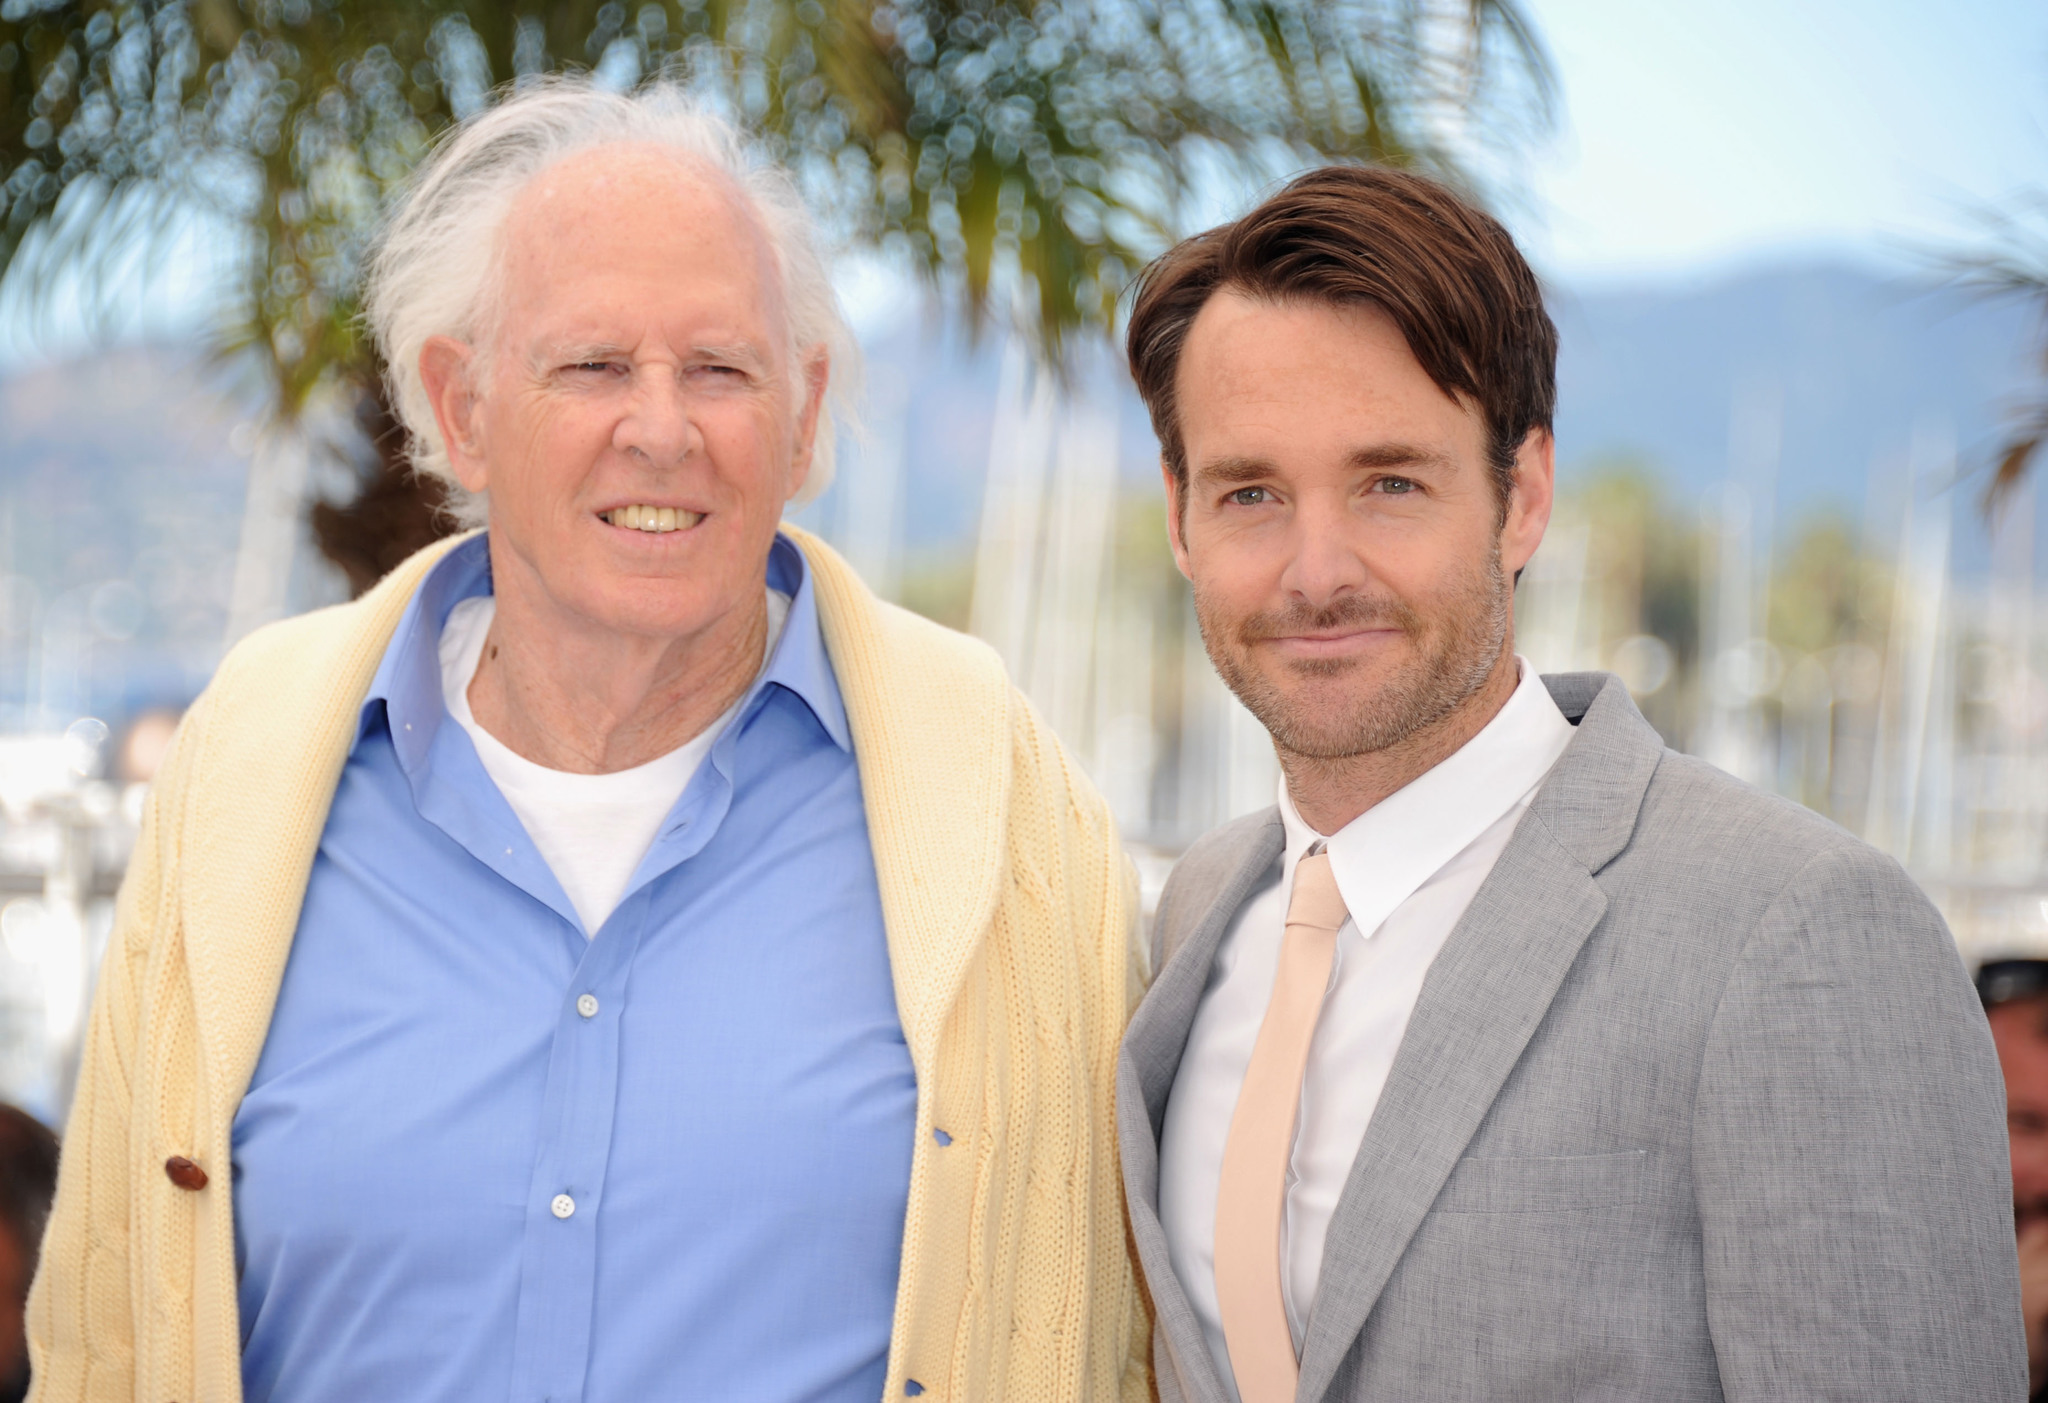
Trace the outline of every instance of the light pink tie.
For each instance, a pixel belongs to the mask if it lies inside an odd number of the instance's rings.
[[[1243,1403],[1293,1403],[1298,1379],[1298,1364],[1283,1298],[1281,1248],[1286,1183],[1308,1053],[1332,970],[1336,934],[1348,914],[1325,852],[1317,851],[1297,863],[1274,987],[1239,1094],[1221,1162],[1214,1258],[1218,1304],[1230,1360]]]

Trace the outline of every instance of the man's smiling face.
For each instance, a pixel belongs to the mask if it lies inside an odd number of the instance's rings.
[[[1502,500],[1478,412],[1446,395],[1421,367],[1391,319],[1372,306],[1269,300],[1226,289],[1212,296],[1189,328],[1176,375],[1176,401],[1187,473],[1184,489],[1168,471],[1176,559],[1191,582],[1206,646],[1220,674],[1287,752],[1333,761],[1383,749],[1450,715],[1510,661],[1512,577],[1532,556],[1548,518],[1549,436],[1533,432],[1518,455],[1516,488]]]
[[[544,172],[517,200],[500,236],[501,311],[480,349],[437,339],[426,353],[450,361],[447,378],[468,386],[443,421],[452,465],[466,486],[487,493],[494,545],[534,579],[559,611],[605,631],[672,637],[694,634],[759,603],[766,557],[784,505],[804,482],[826,369],[820,350],[793,359],[780,278],[758,222],[726,181],[652,148],[617,146],[586,153]]]

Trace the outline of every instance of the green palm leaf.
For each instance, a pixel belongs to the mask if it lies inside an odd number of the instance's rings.
[[[661,0],[643,5],[370,0],[0,0],[0,273],[18,262],[33,317],[58,288],[105,306],[132,285],[133,264],[176,237],[181,211],[204,210],[247,232],[250,247],[218,325],[219,346],[253,356],[273,382],[278,413],[295,417],[321,391],[353,396],[388,477],[400,471],[375,357],[357,318],[356,273],[382,208],[438,134],[506,85],[540,73],[582,69],[620,87],[660,74],[686,82],[739,118],[796,172],[834,236],[882,248],[919,271],[969,324],[1009,319],[1055,358],[1071,336],[1108,330],[1128,276],[1181,232],[1189,199],[1215,178],[1256,181],[1318,158],[1410,164],[1460,178],[1459,142],[1507,148],[1549,120],[1551,69],[1515,0],[1052,0],[1011,5],[960,0]],[[431,525],[371,544],[379,558],[349,566],[359,585]]]

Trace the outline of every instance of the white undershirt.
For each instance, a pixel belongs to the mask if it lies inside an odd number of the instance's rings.
[[[1312,1041],[1289,1176],[1282,1238],[1283,1294],[1298,1351],[1316,1291],[1328,1227],[1431,964],[1500,856],[1546,775],[1575,734],[1532,667],[1518,657],[1520,684],[1502,709],[1467,745],[1327,839],[1332,871],[1351,917],[1339,930],[1331,983]],[[1167,1106],[1161,1144],[1160,1213],[1177,1279],[1185,1286],[1229,1395],[1238,1397],[1219,1315],[1214,1276],[1214,1234],[1221,1160],[1238,1095],[1273,986],[1295,865],[1318,835],[1298,816],[1283,780],[1278,801],[1287,836],[1281,878],[1244,902],[1220,943]]]
[[[517,754],[476,722],[467,697],[495,611],[495,596],[483,595],[459,601],[446,620],[439,643],[442,688],[446,709],[468,734],[489,777],[508,802],[576,910],[587,938],[595,934],[618,904],[666,818],[739,705],[738,701],[689,742],[641,766],[606,774],[579,774],[547,768]],[[768,631],[763,662],[773,654],[789,612],[790,597],[771,588],[767,591]]]

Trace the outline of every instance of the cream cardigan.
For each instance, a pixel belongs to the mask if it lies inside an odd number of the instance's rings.
[[[917,1130],[885,1399],[901,1399],[914,1379],[934,1403],[1150,1397],[1148,1316],[1126,1247],[1112,1099],[1117,1039],[1143,979],[1129,875],[1108,810],[981,644],[877,601],[828,547],[792,529],[811,566],[827,650],[843,692],[859,764],[902,1024],[917,1076]],[[402,611],[446,543],[417,554],[360,600],[261,629],[233,651],[188,716],[151,794],[101,969],[55,1204],[28,1309],[34,1399],[239,1403],[240,1345],[230,1192],[230,1126],[262,1047],[318,842],[368,687]],[[174,1185],[164,1167],[172,1155],[196,1161],[209,1179],[197,1192]]]

